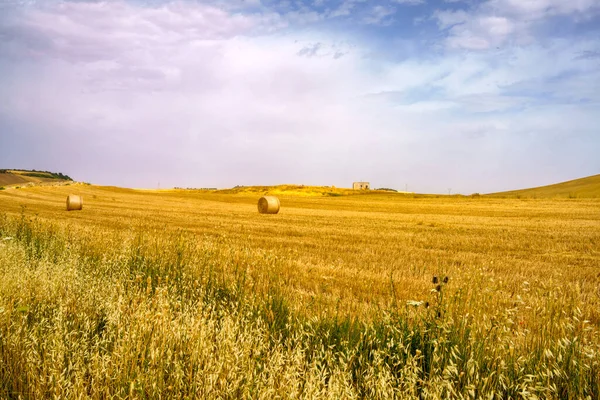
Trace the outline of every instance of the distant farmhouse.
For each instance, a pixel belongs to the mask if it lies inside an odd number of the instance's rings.
[[[356,190],[370,190],[370,183],[368,182],[354,182],[353,185],[353,189]]]

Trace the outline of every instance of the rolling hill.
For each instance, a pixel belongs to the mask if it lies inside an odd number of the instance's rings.
[[[487,196],[500,197],[543,198],[596,198],[600,197],[600,174],[591,176],[555,184],[525,189],[486,194]]]
[[[23,186],[30,186],[44,184],[53,184],[73,181],[70,177],[61,173],[55,173],[47,171],[23,170],[0,169],[0,187]]]

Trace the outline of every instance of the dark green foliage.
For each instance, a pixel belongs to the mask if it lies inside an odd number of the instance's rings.
[[[65,180],[71,181],[74,180],[67,175],[61,173],[43,172],[27,172],[22,174],[22,175],[31,177],[46,178]]]

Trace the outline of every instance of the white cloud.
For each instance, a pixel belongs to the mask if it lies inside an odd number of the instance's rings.
[[[426,1],[424,0],[393,0],[394,3],[408,5],[421,5],[426,3]]]
[[[27,153],[0,153],[1,157],[27,157],[34,143],[46,143],[40,158],[62,163],[64,153],[80,157],[73,168],[92,182],[152,187],[159,178],[164,186],[231,186],[237,184],[311,183],[345,185],[359,174],[374,177],[392,187],[409,182],[414,190],[440,190],[453,180],[462,182],[462,188],[453,183],[454,191],[484,191],[498,188],[479,176],[505,167],[505,183],[515,179],[527,162],[551,165],[554,157],[529,155],[516,159],[507,156],[512,146],[553,147],[544,135],[554,138],[586,133],[599,122],[593,111],[600,101],[595,89],[600,83],[598,58],[573,59],[598,50],[594,42],[556,42],[551,46],[533,45],[494,52],[459,53],[393,63],[368,60],[366,45],[352,47],[328,32],[279,31],[288,23],[285,18],[267,13],[243,15],[196,4],[178,3],[153,8],[117,3],[114,8],[105,3],[66,3],[57,8],[34,9],[0,26],[0,34],[9,39],[0,44],[0,125],[12,121],[22,127],[12,141],[28,141]],[[511,35],[515,27],[499,16],[485,21],[495,36]],[[450,29],[464,20],[452,14],[439,22]],[[569,104],[580,96],[588,98],[587,108],[577,109]],[[385,21],[390,9],[381,8],[377,22]],[[454,162],[466,155],[470,163]],[[568,74],[558,82],[551,78]]]
[[[364,17],[363,21],[368,24],[386,24],[386,18],[396,13],[396,9],[392,7],[388,7],[377,5],[372,8],[369,14]]]
[[[576,0],[572,1],[554,0],[491,0],[486,5],[487,8],[495,10],[500,13],[510,15],[518,18],[539,19],[554,15],[563,15],[576,13],[595,12],[600,6],[597,0]]]
[[[437,21],[438,26],[443,29],[451,27],[457,24],[463,24],[469,20],[470,16],[467,12],[463,10],[449,11],[444,11],[436,10],[433,15],[433,16]]]
[[[467,10],[438,10],[434,12],[433,16],[437,21],[439,28],[448,29],[447,45],[451,48],[462,48],[472,50],[485,50],[507,44],[525,45],[535,41],[533,30],[537,25],[552,17],[561,16],[589,19],[600,12],[600,2],[593,0],[566,1],[560,0],[490,0],[478,3]]]
[[[356,4],[356,2],[352,0],[346,0],[341,3],[340,4],[335,10],[331,11],[328,17],[333,18],[344,16],[349,16],[354,8]]]

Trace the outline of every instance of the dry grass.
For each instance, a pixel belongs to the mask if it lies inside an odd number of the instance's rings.
[[[600,200],[532,200],[477,198],[416,198],[406,195],[378,194],[332,197],[280,196],[282,208],[278,215],[256,214],[257,194],[171,191],[153,192],[81,185],[78,189],[87,206],[79,213],[64,212],[64,198],[73,188],[40,187],[0,192],[0,238],[0,262],[1,393],[5,396],[44,397],[234,397],[401,397],[405,398],[490,397],[598,398],[600,391],[600,289]],[[449,282],[431,283],[434,275]]]
[[[600,198],[600,174],[591,176],[555,184],[532,188],[495,193],[489,195],[497,197],[522,198]]]

